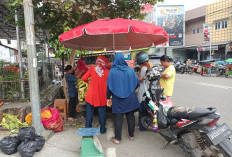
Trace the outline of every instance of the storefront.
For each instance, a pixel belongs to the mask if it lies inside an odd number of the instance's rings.
[[[226,53],[225,56],[226,54],[226,59],[231,58],[232,58],[232,42],[231,42],[227,44],[226,45]]]
[[[212,59],[221,60],[225,60],[225,46],[227,45],[223,44],[221,45],[215,45],[211,46],[211,57],[210,54],[210,47],[208,46],[198,47],[197,49],[199,53],[200,60],[207,60]]]

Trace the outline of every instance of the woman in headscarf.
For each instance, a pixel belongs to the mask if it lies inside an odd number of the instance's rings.
[[[77,75],[77,79],[81,79],[88,70],[88,68],[84,61],[81,59],[80,58],[77,62],[77,66],[75,72],[76,77]]]
[[[100,127],[100,133],[103,134],[106,132],[105,123],[106,125],[106,114],[107,96],[106,98],[107,92],[107,84],[106,84],[109,72],[107,68],[108,60],[109,59],[104,56],[98,56],[96,60],[96,62],[95,67],[90,68],[87,72],[82,78],[83,81],[89,83],[89,78],[91,78],[91,79],[86,95],[85,99],[86,105],[86,122],[85,127],[88,128],[92,127],[92,123],[93,119],[94,109],[97,108],[98,112]]]
[[[139,102],[135,93],[135,89],[139,86],[139,81],[137,76],[133,69],[128,66],[124,59],[124,57],[122,53],[117,53],[114,58],[112,67],[109,73],[109,74],[107,82],[107,105],[110,107],[112,104],[112,112],[114,115],[115,137],[111,137],[111,141],[117,144],[119,144],[121,139],[121,137],[123,118],[124,114],[126,114],[129,135],[129,139],[132,140],[134,139],[135,119],[134,115],[134,111],[139,108]],[[110,99],[110,98],[112,95],[112,103]]]

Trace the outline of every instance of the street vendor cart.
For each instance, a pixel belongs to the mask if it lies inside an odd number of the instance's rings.
[[[70,59],[70,64],[73,65],[75,56],[75,50],[101,51],[106,50],[106,51],[125,50],[136,49],[154,46],[164,43],[168,41],[168,35],[166,31],[161,27],[152,24],[137,20],[133,20],[118,18],[116,19],[110,19],[98,20],[75,28],[60,35],[59,38],[60,43],[66,47],[73,49]],[[87,148],[85,145],[82,145],[83,150],[85,150],[84,147]]]
[[[225,60],[226,64],[226,68],[225,72],[226,74],[224,75],[228,78],[231,74],[232,76],[232,58],[228,58],[230,59]]]
[[[211,77],[211,74],[216,74],[216,69],[217,69],[214,64],[216,60],[204,60],[200,61],[200,63],[202,68],[200,73],[203,77],[206,73],[206,75],[210,75]]]

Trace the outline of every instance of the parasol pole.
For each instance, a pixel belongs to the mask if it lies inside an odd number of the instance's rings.
[[[69,63],[69,64],[73,66],[74,65],[74,61],[76,53],[76,50],[74,48],[71,52]]]
[[[113,34],[113,50],[115,54],[115,43],[114,32]]]

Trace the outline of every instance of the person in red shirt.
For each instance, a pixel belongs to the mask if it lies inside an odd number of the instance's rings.
[[[80,58],[77,62],[77,66],[75,70],[75,74],[77,77],[77,79],[81,79],[88,70],[88,68],[84,61],[81,59]]]
[[[106,132],[105,123],[106,125],[106,115],[107,95],[107,84],[106,84],[109,72],[107,68],[108,60],[109,59],[104,56],[98,56],[96,60],[96,66],[89,69],[85,75],[82,78],[83,81],[89,83],[89,78],[91,78],[90,84],[87,91],[85,99],[86,105],[86,122],[85,127],[88,128],[92,127],[92,123],[93,119],[94,109],[97,108],[98,112],[100,127],[100,133],[103,134]]]

